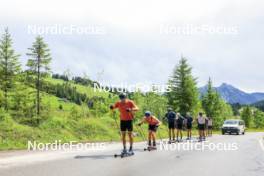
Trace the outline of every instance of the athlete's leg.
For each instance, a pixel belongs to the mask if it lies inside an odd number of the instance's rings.
[[[133,122],[132,121],[128,121],[127,124],[127,126],[125,127],[127,127],[129,139],[130,145],[129,151],[133,151]]]
[[[123,148],[126,149],[126,131],[121,131],[122,138]]]
[[[132,150],[133,146],[133,138],[132,131],[129,131],[128,133],[130,145],[130,150]]]
[[[189,128],[187,131],[187,138],[190,139],[191,137],[191,130]]]
[[[175,129],[176,128],[172,129],[173,136],[173,140],[175,140]]]
[[[171,141],[172,131],[174,129],[170,129],[169,127],[169,141]]]
[[[148,145],[151,146],[151,141],[152,135],[150,130],[149,129],[148,138]]]
[[[153,143],[153,147],[156,147],[156,132],[154,131],[151,132]]]
[[[182,130],[180,128],[180,135],[182,141],[183,133],[182,135]]]
[[[199,138],[201,141],[202,137],[202,132],[199,128]]]

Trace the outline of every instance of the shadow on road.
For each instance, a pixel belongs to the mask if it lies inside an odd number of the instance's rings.
[[[103,155],[78,155],[73,158],[75,159],[101,159],[114,158],[114,154],[120,154],[118,153],[114,153],[110,155],[109,154]],[[135,149],[134,152],[144,152],[144,150],[142,149]]]
[[[78,155],[73,158],[75,159],[101,159],[112,158],[115,156],[113,155],[97,155],[83,156]]]

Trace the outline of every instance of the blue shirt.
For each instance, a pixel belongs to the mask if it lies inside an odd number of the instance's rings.
[[[167,115],[165,115],[168,121],[170,122],[175,121],[176,117],[176,113],[172,111],[169,112],[165,114]]]

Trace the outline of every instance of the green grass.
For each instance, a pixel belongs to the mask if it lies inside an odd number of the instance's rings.
[[[26,149],[28,141],[36,141],[46,143],[53,142],[56,140],[60,140],[63,142],[75,141],[78,142],[85,142],[108,141],[119,141],[119,135],[116,129],[113,128],[114,120],[106,117],[98,119],[99,118],[93,118],[73,120],[68,118],[54,117],[50,118],[45,121],[38,127],[31,127],[26,125],[22,125],[13,120],[10,116],[6,115],[0,122],[0,150],[22,149]]]
[[[91,110],[89,110],[87,106],[80,106],[74,103],[68,101],[64,101],[58,97],[44,93],[42,93],[42,101],[45,106],[49,108],[45,115],[48,117],[37,127],[32,127],[24,124],[20,124],[19,119],[15,120],[11,118],[10,114],[0,111],[0,150],[25,149],[29,140],[34,141],[35,140],[39,142],[53,142],[56,140],[61,140],[62,142],[77,141],[75,142],[92,141],[116,141],[120,139],[119,134],[115,128],[113,128],[114,124],[114,120],[107,116],[95,118]],[[108,96],[108,93],[94,93],[92,88],[74,84],[77,87],[78,91],[92,95],[101,96]],[[50,79],[54,83],[64,83],[60,80]],[[30,91],[34,90],[28,87],[24,89]],[[10,110],[9,113],[13,113]],[[59,108],[61,105],[62,109]]]
[[[246,132],[264,132],[264,129],[258,128],[248,128],[247,127]]]

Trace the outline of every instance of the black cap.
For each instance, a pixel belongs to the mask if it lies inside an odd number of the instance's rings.
[[[120,99],[125,99],[127,97],[126,93],[121,93],[119,96]]]

